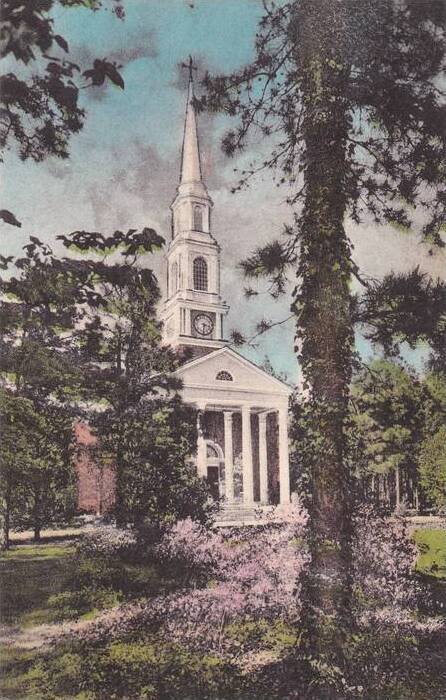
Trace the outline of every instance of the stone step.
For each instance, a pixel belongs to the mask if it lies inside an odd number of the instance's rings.
[[[228,505],[223,505],[225,506],[221,507],[221,512],[234,512],[238,513],[243,512],[255,512],[259,509],[255,506],[242,505],[238,506]]]
[[[245,522],[255,522],[259,520],[259,505],[250,506],[242,504],[231,504],[229,505],[223,505],[216,515],[215,519],[217,523],[233,523],[242,524]]]

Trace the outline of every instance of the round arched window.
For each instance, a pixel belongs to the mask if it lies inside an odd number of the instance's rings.
[[[203,257],[196,257],[193,262],[193,282],[195,290],[203,291],[207,291],[208,287],[208,274],[207,263]]]
[[[223,381],[233,381],[233,379],[232,375],[228,372],[223,370],[224,371],[219,371],[216,376],[216,380]]]
[[[210,458],[218,458],[219,456],[217,449],[213,446],[209,444],[207,444],[207,457]]]

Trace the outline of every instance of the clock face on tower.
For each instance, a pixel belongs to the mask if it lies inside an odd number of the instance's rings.
[[[214,323],[212,318],[208,314],[202,313],[195,316],[193,323],[195,330],[201,335],[207,336],[211,334],[214,327]]]

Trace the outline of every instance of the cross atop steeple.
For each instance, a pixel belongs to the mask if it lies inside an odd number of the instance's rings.
[[[192,82],[193,80],[193,70],[197,71],[197,67],[193,64],[193,60],[191,55],[189,55],[189,59],[188,63],[182,63],[182,67],[188,69],[189,71],[189,81]]]

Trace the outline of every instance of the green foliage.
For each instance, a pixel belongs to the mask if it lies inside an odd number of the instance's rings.
[[[439,509],[444,503],[444,467],[442,458],[444,439],[441,433],[446,412],[446,399],[444,379],[440,373],[434,373],[420,379],[411,371],[394,362],[381,360],[373,362],[358,373],[353,383],[351,397],[350,458],[356,475],[362,481],[366,495],[375,498],[379,495],[376,481],[373,495],[370,491],[373,476],[383,479],[392,474],[393,484],[385,499],[394,502],[397,477],[401,491],[401,499],[416,505],[416,490],[421,498],[421,505],[433,504]]]
[[[197,476],[195,467],[189,458],[196,446],[196,417],[194,411],[183,404],[177,395],[169,399],[141,400],[136,408],[132,406],[118,413],[104,412],[98,421],[103,446],[119,456],[120,471],[119,476],[119,498],[117,513],[122,521],[131,523],[139,529],[152,525],[159,528],[188,516],[204,522],[210,514],[207,489],[203,481]]]
[[[0,133],[0,147],[3,151],[15,144],[21,159],[31,158],[38,162],[50,156],[68,158],[70,136],[81,131],[86,113],[79,105],[79,90],[86,87],[102,85],[106,79],[122,88],[124,84],[116,63],[97,58],[91,67],[81,73],[87,82],[82,83],[80,66],[69,59],[69,45],[65,38],[57,33],[57,9],[66,6],[72,7],[81,6],[96,10],[104,4],[101,0],[35,0],[25,3],[14,0],[5,0],[2,4],[2,56],[12,58],[32,69],[20,77],[19,73],[9,72],[1,77],[2,123]],[[18,225],[4,217],[6,222]]]
[[[401,503],[418,507],[435,506],[440,509],[444,504],[445,485],[443,472],[444,424],[446,413],[446,387],[442,373],[431,373],[422,378],[398,363],[387,360],[377,360],[358,369],[352,384],[346,433],[348,448],[346,457],[356,480],[358,496],[377,501],[385,508],[395,505],[397,473]],[[292,407],[293,418],[290,430],[292,445],[290,461],[293,487],[301,493],[308,495],[309,470],[315,457],[314,447],[320,438],[313,422],[311,407],[295,395]]]
[[[34,527],[37,538],[41,528],[56,519],[66,517],[74,509],[74,484],[72,432],[73,417],[77,409],[72,399],[79,395],[80,377],[78,364],[74,356],[73,338],[76,326],[82,318],[82,293],[70,267],[54,257],[50,248],[31,235],[23,256],[5,258],[3,268],[7,271],[0,281],[2,296],[0,303],[0,325],[2,333],[0,344],[0,370],[5,388],[6,406],[28,402],[24,416],[34,415],[33,424],[28,420],[28,427],[20,426],[20,420],[13,423],[8,419],[10,449],[3,455],[3,469],[16,476],[13,486],[9,480],[10,496],[4,495],[7,511],[9,498],[20,499],[20,505],[5,513],[5,528],[10,528],[12,516],[16,527]],[[21,456],[14,457],[14,444],[21,445]],[[26,448],[33,458],[25,458],[22,453]],[[20,474],[15,467],[21,464]]]
[[[424,424],[422,386],[414,374],[398,365],[384,360],[376,360],[360,372],[353,382],[351,399],[353,407],[351,418],[358,442],[357,467],[358,472],[387,474],[401,468],[409,475],[415,475],[420,441]]]
[[[122,597],[116,590],[104,588],[94,589],[86,588],[78,591],[66,591],[50,597],[48,601],[48,605],[52,612],[51,618],[56,622],[78,618],[82,616],[88,619],[94,615],[97,611],[114,607],[122,601]]]
[[[33,402],[2,389],[0,393],[0,421],[2,425],[3,443],[0,458],[0,481],[1,506],[5,543],[8,544],[9,530],[12,524],[17,528],[34,527],[36,538],[39,538],[41,528],[55,520],[65,518],[74,510],[75,486],[71,457],[72,425],[66,416],[48,403],[35,408]]]
[[[416,569],[421,573],[441,579],[446,579],[446,530],[427,529],[420,529],[415,531],[413,537],[418,547],[420,553],[417,559]]]
[[[86,693],[85,697],[134,698],[145,698],[155,700],[164,697],[181,700],[186,697],[191,697],[211,700],[223,693],[223,697],[237,697],[231,694],[237,686],[236,672],[218,657],[194,655],[184,651],[179,646],[171,645],[167,641],[161,642],[155,638],[142,641],[114,643],[102,650],[89,650],[88,655],[79,649],[67,647],[64,653],[37,664],[28,677],[28,690],[32,689],[44,698],[75,696],[81,687]]]
[[[31,694],[30,687],[30,679],[37,675],[32,666],[39,660],[39,651],[24,649],[10,645],[3,645],[0,656],[0,692],[4,698],[8,698],[22,700],[36,700],[36,696]]]
[[[366,290],[359,299],[354,315],[365,336],[374,343],[381,345],[387,355],[398,355],[401,343],[406,343],[413,348],[420,343],[428,343],[431,349],[430,366],[438,372],[446,372],[446,284],[438,279],[434,281],[417,268],[406,274],[388,274],[380,281],[369,281]]]
[[[0,691],[5,697],[36,698],[51,700],[73,697],[94,700],[101,698],[182,698],[213,700],[217,698],[245,699],[255,697],[265,700],[286,697],[297,688],[304,693],[306,678],[295,651],[301,647],[303,631],[301,626],[276,619],[258,618],[226,624],[224,634],[247,656],[242,672],[238,661],[244,661],[241,655],[236,655],[236,662],[227,662],[224,654],[194,653],[175,643],[162,630],[143,625],[115,641],[96,642],[65,640],[39,654],[10,648],[2,653],[3,670]],[[438,640],[436,646],[411,634],[401,634],[393,625],[350,632],[344,641],[348,667],[337,668],[320,660],[311,661],[315,671],[342,695],[346,682],[350,687],[350,697],[385,698],[419,697],[425,700],[437,700],[444,682],[444,654]],[[114,560],[110,557],[103,560],[100,575],[90,579],[91,585],[77,591],[67,590],[80,568],[77,559],[73,575],[67,579],[61,592],[48,600],[47,617],[29,614],[24,621],[37,623],[81,616],[85,619],[101,608],[115,605],[116,601],[137,595],[129,585],[123,594],[101,588],[101,580],[107,559],[109,567],[119,564],[129,567],[127,559]],[[423,530],[416,533],[416,538],[425,541],[432,538],[433,553],[444,544],[444,533]],[[41,568],[42,580],[52,579],[52,572]],[[137,567],[144,576],[144,566],[134,563],[132,577]],[[51,551],[52,545],[42,545],[42,549]],[[42,567],[46,561],[40,557],[38,565]],[[157,594],[161,592],[159,587],[149,592]],[[11,553],[4,556],[11,562]],[[261,667],[255,667],[258,658]],[[119,638],[119,628],[114,631]]]
[[[264,650],[270,651],[274,658],[280,658],[295,648],[299,640],[299,635],[296,628],[283,620],[278,620],[274,622],[266,619],[257,619],[259,620],[228,624],[225,628],[225,634],[243,648],[256,648],[257,645]]]
[[[444,510],[446,505],[446,426],[441,426],[434,434],[426,436],[421,448],[419,464],[420,483],[429,501],[439,510]]]
[[[16,546],[8,550],[0,553],[0,561],[5,560],[21,561],[50,559],[59,558],[64,558],[70,555],[74,552],[72,545],[60,544],[37,544],[35,545],[24,545]]]

